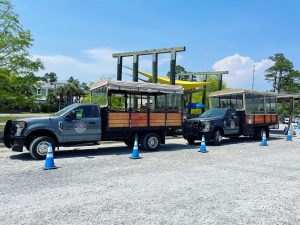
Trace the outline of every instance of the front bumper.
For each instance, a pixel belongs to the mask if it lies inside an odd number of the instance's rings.
[[[18,152],[22,152],[23,150],[23,146],[25,141],[25,137],[14,137],[12,140],[12,151]]]
[[[212,139],[212,132],[210,131],[206,132],[202,132],[204,131],[198,127],[195,127],[191,125],[185,125],[183,131],[183,136],[185,139],[192,138],[195,140],[201,140],[203,135],[204,135],[205,139],[208,141]]]
[[[15,127],[13,121],[9,120],[8,120],[5,126],[3,138],[3,141],[6,147],[8,148],[12,148],[12,151],[22,152],[23,150],[23,146],[25,141],[25,137],[23,136],[17,136],[13,135],[17,132],[15,132]]]

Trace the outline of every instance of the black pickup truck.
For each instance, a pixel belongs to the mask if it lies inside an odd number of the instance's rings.
[[[267,138],[269,135],[269,128],[267,124],[246,124],[245,121],[246,116],[244,111],[237,111],[232,108],[219,108],[217,109],[211,109],[196,118],[186,120],[184,125],[184,129],[183,136],[187,140],[189,144],[193,144],[195,140],[201,140],[203,134],[206,141],[212,141],[216,145],[220,145],[223,137],[239,137],[240,135],[249,136],[253,136],[260,140],[263,132],[266,132]]]

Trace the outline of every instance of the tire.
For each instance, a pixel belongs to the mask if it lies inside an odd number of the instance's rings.
[[[194,145],[195,141],[195,138],[193,137],[187,137],[188,146],[189,145]]]
[[[45,159],[47,154],[48,144],[51,143],[52,145],[53,151],[54,153],[55,147],[55,143],[53,139],[49,137],[45,136],[41,136],[34,139],[33,140],[30,144],[29,151],[32,157],[33,158],[38,160]]]
[[[263,132],[267,133],[266,134],[266,138],[269,138],[269,129],[264,127],[262,127],[257,129],[256,129],[254,137],[256,140],[261,140],[262,138]]]
[[[161,141],[161,140],[158,134],[153,133],[149,133],[145,135],[144,135],[141,142],[141,146],[143,150],[148,151],[155,151],[160,147]]]
[[[216,145],[221,145],[222,141],[222,131],[219,129],[218,129],[214,131],[213,134],[213,144]]]
[[[134,141],[132,140],[125,140],[124,142],[128,147],[132,149],[134,145]]]

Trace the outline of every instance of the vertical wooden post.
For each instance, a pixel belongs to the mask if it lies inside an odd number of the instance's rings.
[[[151,56],[153,56],[152,59],[152,75],[153,73],[152,83],[157,83],[158,67],[158,55],[159,54],[155,53]]]
[[[138,82],[138,55],[133,55],[133,80],[134,82]]]
[[[121,56],[118,57],[117,73],[117,80],[121,81],[122,79],[122,65],[123,57]]]
[[[175,85],[175,81],[176,67],[176,51],[172,51],[171,54],[170,69],[170,83],[171,85]]]

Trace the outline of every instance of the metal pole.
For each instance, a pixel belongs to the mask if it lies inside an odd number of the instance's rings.
[[[170,69],[170,83],[171,85],[175,85],[175,81],[176,67],[176,53],[177,52],[173,51],[171,53]]]
[[[138,82],[138,55],[133,55],[133,80],[134,82]]]
[[[255,68],[255,64],[253,67],[253,73],[252,86],[252,91],[254,87],[254,82]]]
[[[123,57],[121,56],[118,57],[117,73],[117,80],[121,81],[122,79],[122,65]]]
[[[151,56],[153,56],[152,59],[152,75],[153,73],[152,83],[157,83],[158,66],[158,55],[159,54],[155,53]]]

